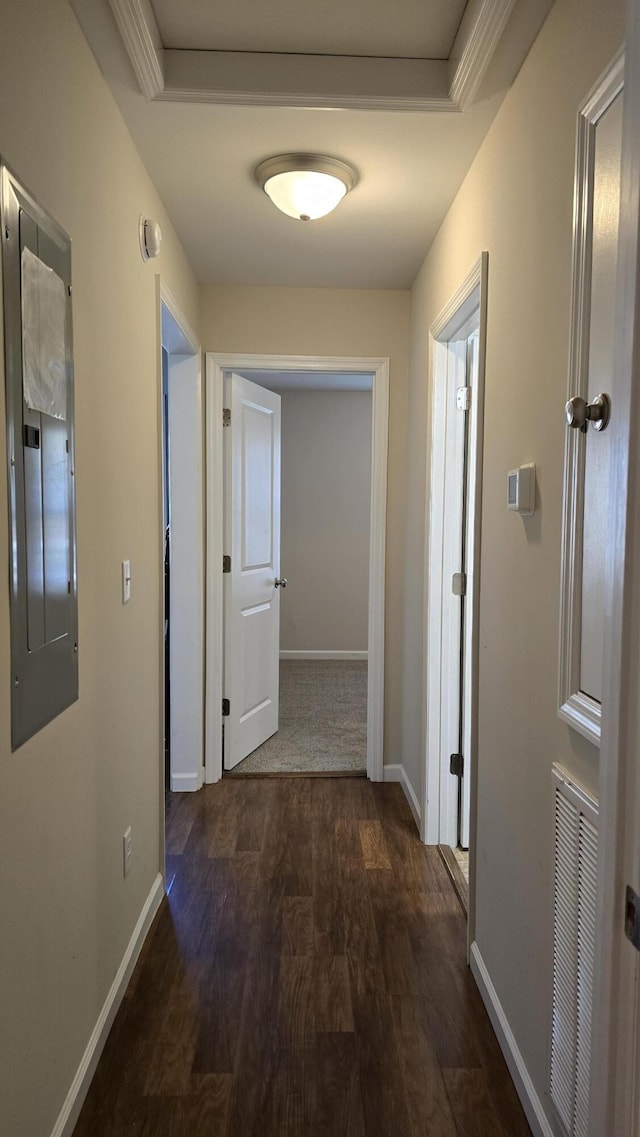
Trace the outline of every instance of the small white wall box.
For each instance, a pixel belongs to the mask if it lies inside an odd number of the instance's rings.
[[[535,474],[535,464],[527,464],[508,472],[507,506],[510,510],[514,510],[523,515],[530,515],[534,513],[535,509],[536,479]]]

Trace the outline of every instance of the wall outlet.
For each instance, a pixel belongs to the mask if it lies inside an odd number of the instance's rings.
[[[132,831],[130,826],[126,831],[123,837],[123,874],[125,878],[130,871],[132,860]]]
[[[122,603],[125,604],[129,602],[131,597],[131,567],[130,560],[126,560],[122,562]]]

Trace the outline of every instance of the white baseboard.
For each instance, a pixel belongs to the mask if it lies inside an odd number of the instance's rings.
[[[402,765],[400,764],[392,764],[383,766],[383,780],[386,782],[399,782],[402,786],[409,805],[418,829],[420,829],[420,817],[421,813],[419,801]]]
[[[180,773],[171,775],[170,784],[170,788],[172,792],[193,792],[197,791],[202,787],[204,779],[204,768],[202,768],[196,773]]]
[[[71,1137],[109,1033],[147,934],[164,895],[164,885],[162,875],[158,873],[143,907],[121,962],[60,1113],[50,1137]]]
[[[315,650],[314,650],[280,650],[280,659],[296,659],[301,660],[305,659],[332,660],[368,660],[368,651]]]
[[[472,971],[491,1021],[517,1092],[534,1137],[554,1137],[554,1130],[546,1114],[541,1100],[534,1086],[510,1026],[476,942],[471,944],[470,963]]]

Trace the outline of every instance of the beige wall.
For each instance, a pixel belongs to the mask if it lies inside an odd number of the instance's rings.
[[[282,574],[288,577],[288,586],[281,598],[281,650],[367,651],[372,396],[370,392],[285,390],[282,394],[282,491],[281,556]]]
[[[409,341],[410,293],[398,291],[265,288],[210,286],[201,289],[201,320],[203,349],[216,352],[324,356],[390,357],[389,471],[387,505],[386,649],[384,762],[398,762],[402,719],[403,591],[406,472],[407,394],[409,374]]]
[[[560,760],[591,789],[597,785],[597,752],[556,717],[556,700],[562,483],[571,272],[573,177],[577,107],[623,40],[622,0],[558,0],[503,106],[423,266],[413,290],[408,512],[414,521],[407,533],[404,679],[407,710],[402,754],[415,786],[419,785],[422,747],[419,711],[423,689],[421,625],[425,499],[424,475],[429,424],[428,329],[484,249],[489,251],[488,321],[481,571],[477,887],[477,942],[537,1090],[544,1101],[550,978],[550,782],[552,761]],[[505,508],[506,471],[527,460],[537,463],[540,505],[532,519],[522,519]]]
[[[4,1137],[49,1137],[159,866],[160,531],[156,273],[160,271],[193,326],[198,322],[198,293],[192,274],[93,57],[65,0],[6,0],[0,42],[0,154],[72,237],[76,386],[80,700],[13,754],[10,749],[10,681],[6,474],[4,459],[0,464],[0,960],[0,1134]],[[137,229],[140,212],[161,220],[165,242],[158,262],[141,263]],[[133,576],[131,604],[121,606],[120,560],[130,556]],[[125,882],[122,871],[122,834],[132,825],[135,863]],[[0,418],[4,420],[4,380],[0,378]]]
[[[81,699],[13,755],[9,743],[10,672],[7,573],[0,582],[0,991],[0,1137],[46,1137],[55,1121],[156,872],[159,846],[160,534],[156,272],[161,272],[192,324],[198,325],[198,292],[181,250],[76,22],[65,0],[8,0],[0,43],[0,152],[73,238]],[[217,352],[391,357],[386,626],[385,761],[403,762],[417,791],[422,771],[422,634],[426,441],[428,436],[427,331],[482,249],[490,250],[482,570],[477,941],[539,1093],[544,1089],[549,978],[550,766],[558,758],[589,785],[595,786],[597,754],[558,720],[555,712],[564,400],[568,343],[574,146],[576,106],[622,40],[622,0],[558,0],[451,209],[414,287],[412,364],[409,357],[410,296],[405,292],[209,287],[200,291],[204,347]],[[541,507],[526,521],[504,509],[505,471],[527,459],[537,462]],[[160,261],[143,266],[136,244],[139,213],[160,218],[166,239]],[[7,564],[6,475],[0,462],[0,563]],[[120,560],[131,557],[133,600],[125,609],[120,602]],[[122,879],[122,833],[133,827],[134,868]]]

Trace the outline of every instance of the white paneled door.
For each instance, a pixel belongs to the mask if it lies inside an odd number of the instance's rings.
[[[280,396],[234,374],[226,380],[225,405],[230,411],[230,423],[225,428],[225,554],[230,557],[230,570],[225,572],[225,613],[224,688],[229,710],[224,720],[224,768],[231,769],[278,730],[279,664],[280,572],[280,479],[281,423]]]
[[[611,395],[615,344],[615,311],[621,164],[623,58],[618,56],[579,110],[576,176],[574,271],[568,413],[577,398],[591,404],[602,394]],[[581,416],[572,414],[565,450],[564,533],[559,698],[559,716],[596,745],[600,745],[602,717],[606,571],[609,518],[609,474],[613,433],[610,428],[598,430],[587,421],[580,430]]]

